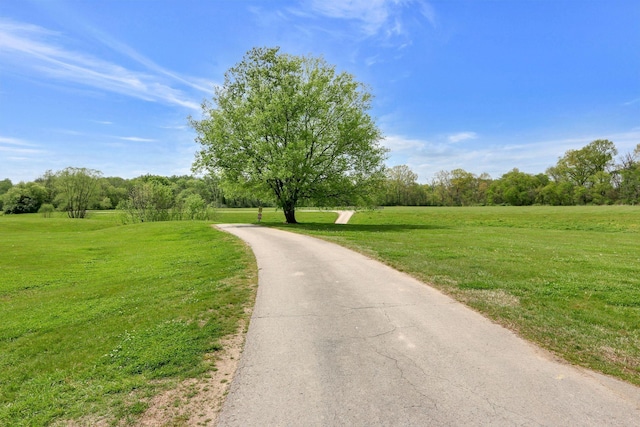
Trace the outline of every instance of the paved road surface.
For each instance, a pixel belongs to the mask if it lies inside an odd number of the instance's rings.
[[[250,244],[257,258],[259,269],[259,290],[240,365],[219,418],[219,426],[596,426],[640,426],[640,388],[556,361],[546,353],[433,289],[390,268],[339,246],[297,234],[252,225],[221,225],[220,228],[238,236]]]
[[[355,211],[351,210],[347,210],[345,211],[336,211],[339,215],[335,222],[335,224],[347,224],[355,212]]]

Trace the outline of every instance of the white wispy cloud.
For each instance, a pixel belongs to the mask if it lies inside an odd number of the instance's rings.
[[[127,141],[138,142],[156,142],[157,140],[155,139],[145,138],[130,136],[126,137],[115,137],[118,139]]]
[[[466,140],[477,139],[478,135],[474,132],[460,132],[448,136],[447,138],[449,142],[453,143],[457,143]]]
[[[19,148],[3,146],[0,146],[0,152],[4,152],[22,154],[35,154],[44,153],[44,151],[39,149],[25,148]]]
[[[431,4],[425,2],[421,2],[420,7],[421,14],[426,18],[433,27],[437,27],[438,25],[438,19],[435,10]]]
[[[417,10],[432,26],[436,26],[437,18],[435,10],[429,3],[423,0],[311,0],[306,4],[312,12],[326,17],[357,22],[362,33],[366,36],[382,35],[388,37],[406,34],[403,14],[410,10]]]
[[[199,83],[194,83],[158,66],[124,45],[111,41],[110,46],[132,58],[146,67],[146,71],[132,70],[111,62],[103,60],[87,53],[74,51],[63,46],[64,37],[57,33],[35,25],[0,19],[0,56],[5,64],[10,64],[23,72],[45,78],[52,78],[73,85],[79,84],[102,90],[121,94],[148,101],[176,105],[194,110],[200,110],[200,104],[189,96],[182,90],[175,88],[168,80],[204,92],[208,90]]]
[[[189,126],[185,125],[164,125],[158,127],[162,129],[177,130],[184,130],[189,128]]]
[[[33,144],[25,140],[11,137],[6,137],[0,136],[0,144],[10,145],[25,146],[33,146]]]
[[[12,154],[18,154],[22,155],[33,154],[40,154],[45,152],[45,150],[40,149],[37,145],[27,141],[21,139],[10,137],[0,136],[0,152]]]
[[[423,149],[428,143],[426,141],[418,139],[413,139],[398,135],[388,135],[381,141],[383,146],[387,148],[392,152],[396,152],[397,153],[410,151],[411,152],[419,151]]]
[[[359,21],[365,34],[370,35],[377,34],[388,22],[390,11],[391,2],[384,0],[353,0],[349,1],[333,0],[311,0],[310,5],[312,10],[327,17],[334,18]]]
[[[213,95],[214,91],[212,82],[204,79],[192,77],[184,77],[174,71],[166,69],[145,56],[141,54],[129,46],[117,40],[105,33],[94,27],[86,27],[98,40],[115,51],[120,53],[132,59],[150,70],[162,75],[169,77],[174,80],[187,86],[207,94]]]
[[[115,140],[135,142],[156,142],[159,140],[152,138],[141,137],[135,136],[124,136],[108,134],[80,131],[68,129],[52,129],[53,132],[60,133],[66,135],[76,136],[84,138],[88,138],[96,140]],[[109,121],[107,124],[111,124]]]

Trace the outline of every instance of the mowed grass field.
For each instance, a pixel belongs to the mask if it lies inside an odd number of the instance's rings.
[[[622,378],[640,386],[640,208],[628,206],[544,207],[403,208],[385,208],[381,210],[357,213],[347,225],[309,223],[292,226],[274,222],[268,225],[318,236],[357,250],[431,284],[526,338],[541,345],[571,362]]]
[[[98,419],[135,424],[136,418],[146,410],[150,397],[182,379],[201,376],[215,368],[212,355],[220,348],[220,337],[236,332],[254,298],[257,272],[251,252],[235,238],[212,228],[207,222],[188,221],[121,225],[116,213],[93,213],[85,220],[30,215],[0,216],[0,425],[46,425],[80,419],[87,425]],[[298,212],[299,225],[283,225],[283,212],[264,208],[262,224],[314,235],[358,250],[436,286],[489,317],[572,362],[611,374],[640,385],[640,207],[609,207],[563,207],[391,208],[357,213],[348,225],[333,225],[337,214],[329,212]],[[257,223],[257,209],[218,209],[214,221]]]
[[[144,412],[151,396],[187,377],[199,377],[214,369],[215,352],[220,348],[220,338],[236,332],[254,298],[257,280],[254,256],[241,242],[203,222],[170,222],[121,225],[116,215],[95,213],[85,220],[73,220],[60,216],[49,218],[33,215],[0,215],[0,426],[35,426],[81,419],[84,426],[98,419],[135,424],[136,417]]]

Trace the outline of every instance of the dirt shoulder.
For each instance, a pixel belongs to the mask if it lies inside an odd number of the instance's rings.
[[[231,382],[238,365],[244,342],[246,328],[241,327],[239,332],[221,341],[223,349],[210,356],[215,358],[215,370],[210,371],[204,378],[185,380],[175,388],[154,397],[149,403],[149,407],[141,419],[137,420],[137,425],[153,427],[162,426],[214,426]]]

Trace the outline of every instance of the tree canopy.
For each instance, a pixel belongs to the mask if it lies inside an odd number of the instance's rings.
[[[261,196],[270,195],[283,210],[288,223],[295,223],[295,209],[301,202],[321,206],[356,204],[372,193],[372,186],[384,178],[384,161],[387,150],[380,145],[381,133],[368,112],[372,98],[366,87],[346,72],[339,73],[321,58],[283,54],[276,48],[254,48],[235,66],[226,73],[224,84],[216,89],[212,104],[203,103],[203,120],[190,120],[202,149],[197,153],[194,169],[207,171],[220,177],[226,188]]]
[[[103,175],[100,171],[84,168],[69,167],[57,173],[56,179],[56,183],[58,187],[58,204],[64,207],[70,218],[84,218],[94,195],[98,184],[98,180]]]
[[[22,183],[23,182],[11,187],[2,195],[4,213],[12,214],[27,213],[32,213],[37,212],[41,205],[46,200],[47,192],[44,187],[34,182]]]
[[[553,177],[556,182],[568,181],[577,186],[587,186],[591,177],[600,172],[606,172],[613,164],[614,157],[617,153],[614,143],[608,140],[595,140],[584,147],[580,149],[567,151],[564,156],[559,159],[557,165],[548,169],[547,174]]]

